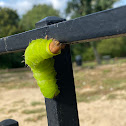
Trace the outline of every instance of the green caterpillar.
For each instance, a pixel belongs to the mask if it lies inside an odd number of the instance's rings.
[[[39,39],[35,40],[32,40],[32,41],[26,49],[25,52],[24,57],[25,55],[25,64],[26,64],[30,67],[33,72],[33,75],[34,77],[37,81],[38,86],[39,86],[41,91],[44,96],[44,97],[52,99],[53,98],[59,94],[60,92],[56,83],[56,72],[54,68],[54,59],[52,57],[61,53],[61,51],[60,50],[57,54],[53,54],[50,50],[49,47],[50,43],[54,40],[50,39],[51,40],[43,39]]]

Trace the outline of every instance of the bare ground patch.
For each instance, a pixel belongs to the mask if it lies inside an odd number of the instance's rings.
[[[79,117],[81,126],[126,126],[126,117],[125,119],[126,111],[126,70],[126,62],[121,64],[116,64],[97,66],[91,69],[87,68],[74,68],[75,83],[77,95],[78,105]],[[21,126],[27,126],[29,125],[34,126],[38,125],[39,126],[47,126],[47,122],[46,111],[44,102],[44,98],[41,93],[37,85],[35,80],[32,75],[31,71],[23,70],[15,70],[17,71],[11,70],[13,71],[0,71],[0,121],[5,119],[10,118],[17,120]]]

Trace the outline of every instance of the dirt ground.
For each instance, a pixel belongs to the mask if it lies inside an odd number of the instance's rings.
[[[126,126],[126,72],[125,67],[126,69],[126,64],[115,64],[111,65],[106,65],[98,67],[92,69],[82,68],[78,68],[74,69],[77,96],[80,126]],[[29,71],[25,71],[21,70],[17,71],[10,71],[0,71],[0,121],[9,118],[14,119],[18,121],[20,126],[47,126],[47,121],[45,108],[44,99],[39,89],[36,85],[36,82],[32,76],[32,73]]]

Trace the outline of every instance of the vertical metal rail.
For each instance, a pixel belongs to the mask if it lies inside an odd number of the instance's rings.
[[[59,87],[60,91],[59,97],[58,95],[55,99],[45,99],[46,108],[47,112],[48,126],[79,126],[79,122],[77,106],[76,97],[74,82],[72,66],[71,60],[70,47],[71,46],[67,45],[60,55],[56,56],[55,59],[55,69],[57,73],[57,83]],[[41,25],[41,22],[43,26],[43,21],[42,21],[37,25],[41,27],[40,23]],[[51,22],[53,22],[53,20],[48,21]],[[63,18],[62,21],[64,20]],[[46,23],[48,24],[47,21]],[[58,20],[57,18],[56,20]]]

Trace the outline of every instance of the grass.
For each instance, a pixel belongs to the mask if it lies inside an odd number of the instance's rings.
[[[93,65],[93,69],[90,69],[90,67],[85,69],[86,68],[82,66],[79,70],[74,68],[75,69],[74,72],[76,90],[77,94],[77,98],[78,102],[92,102],[101,98],[104,96],[106,96],[107,99],[116,99],[117,97],[115,92],[118,91],[126,91],[126,63],[126,59],[124,60],[121,59],[121,62],[120,60],[113,63],[112,61],[110,64],[109,64],[102,66],[97,66],[93,63],[86,63],[85,67],[86,66],[90,66],[91,64]],[[88,88],[88,92],[87,90]],[[91,90],[92,89],[94,90]]]
[[[97,66],[97,63],[95,62],[86,62],[82,64],[82,67],[93,68]]]
[[[5,109],[6,108],[0,108],[0,112],[3,112]]]
[[[108,100],[113,100],[117,98],[117,94],[113,93],[114,94],[109,94],[107,97]]]
[[[84,90],[84,87],[85,87],[85,91],[87,86],[88,87],[90,88],[88,89],[92,88],[96,90],[91,90],[90,92],[90,90],[86,92],[82,93],[79,92],[80,88],[77,93],[77,98],[78,102],[91,102],[99,99],[104,96],[107,96],[107,99],[113,99],[111,98],[115,99],[116,98],[116,94],[111,94],[112,92],[125,90],[126,92],[126,82],[125,78],[124,80],[119,79],[121,80],[116,80],[112,79],[114,80],[110,79],[111,80],[107,79],[103,81],[101,82],[103,82],[102,85],[98,86],[95,80],[94,84],[91,84],[89,85],[88,83],[87,85],[83,87]],[[78,88],[77,85],[76,88]],[[89,86],[91,85],[92,85],[93,86]],[[91,83],[93,83],[92,81]]]
[[[38,122],[36,121],[42,120],[43,117],[47,115],[45,114],[41,114],[33,117],[29,117],[24,120],[24,121],[29,122]]]
[[[17,111],[17,109],[11,109],[7,112],[10,113],[12,113]]]
[[[17,104],[24,103],[25,102],[24,99],[20,99],[22,100],[15,101],[12,103]]]
[[[126,59],[122,59],[124,58],[117,60],[118,63],[123,64],[121,63],[126,63]]]
[[[111,59],[108,61],[103,60],[101,61],[101,65],[114,64],[121,64],[126,63],[126,58],[118,58],[120,59],[117,58],[113,59],[115,58]],[[85,68],[94,68],[98,65],[97,64],[95,61],[92,61],[88,62],[83,62],[82,67]]]
[[[28,70],[29,71],[22,71],[22,69],[19,73],[19,71],[14,72],[14,71],[3,72],[3,69],[2,71],[3,73],[1,75],[0,84],[0,88],[3,88],[11,90],[11,89],[15,89],[30,88],[38,88],[38,86],[35,79],[33,77],[32,72]]]
[[[8,89],[8,90],[15,89],[29,88],[38,88],[37,84],[34,85],[33,83],[27,83],[23,82],[25,83],[21,82],[23,83],[17,83],[5,84],[1,84],[1,86],[0,87]]]
[[[43,103],[39,101],[34,101],[30,103],[32,104],[30,105],[34,106],[43,105]]]
[[[109,79],[111,80],[107,79],[103,81],[103,84],[104,88],[110,90],[110,89],[117,90],[126,90],[126,80],[124,79],[125,80],[118,79],[120,80],[116,79],[117,80],[113,79]]]
[[[76,90],[77,101],[78,103],[83,102],[87,103],[88,104],[95,101],[100,100],[111,100],[109,101],[119,99],[120,101],[118,102],[122,103],[121,99],[126,100],[126,64],[125,60],[116,61],[106,65],[97,66],[95,63],[85,63],[85,66],[79,67],[79,69],[75,66],[73,70]],[[7,118],[13,118],[19,113],[21,118],[24,119],[25,123],[33,123],[37,124],[43,120],[46,115],[46,111],[44,105],[44,103],[36,99],[26,99],[21,98],[12,102],[12,108],[10,108],[6,109],[3,105],[0,109],[0,112],[6,115],[13,115]],[[0,92],[4,87],[6,91],[10,90],[14,90],[26,88],[28,92],[30,90],[27,88],[38,88],[38,87],[35,80],[32,75],[32,72],[28,71],[23,72],[14,72],[10,71],[6,72],[3,71],[3,73],[0,73],[0,78],[1,76],[0,83]],[[27,102],[31,102],[29,103],[27,105]],[[21,105],[20,107],[18,106]]]
[[[106,74],[111,72],[111,70],[109,69],[105,69],[104,71],[103,69],[103,74]]]
[[[111,64],[113,64],[117,62],[113,60],[115,59],[111,59],[108,61],[102,60],[102,65]]]
[[[108,94],[112,92],[109,90],[107,90],[103,89],[105,90],[97,89],[95,90],[82,93],[77,93],[77,101],[80,102],[87,102],[87,103],[98,100],[99,99],[103,96],[107,95]]]
[[[105,65],[107,63],[103,62],[101,63],[104,65],[98,66],[97,66],[96,62],[89,62],[83,63],[83,66],[78,69],[75,64],[74,67],[74,71],[73,69],[75,83],[77,94],[77,98],[79,102],[91,102],[101,98],[101,97],[105,95],[109,97],[109,93],[110,94],[110,98],[112,97],[111,94],[112,93],[116,91],[126,90],[126,59],[120,59],[118,60],[110,60],[109,64]],[[0,82],[0,88],[3,88],[11,90],[15,89],[30,88],[38,88],[38,84],[37,86],[36,81],[33,77],[32,72],[28,70],[26,71],[20,70],[22,71],[18,70],[14,72],[13,70],[9,71],[5,70],[6,71],[2,70],[0,73],[1,77]],[[37,106],[42,105],[42,102],[38,101],[33,101],[32,103],[31,101],[31,106]],[[27,110],[23,112],[27,114],[30,113],[37,113],[37,110]],[[86,89],[94,89],[91,91],[86,91]],[[19,101],[20,103],[25,101]]]
[[[88,103],[94,101],[95,101],[101,98],[101,95],[96,95],[98,94],[92,95],[88,94],[88,95],[83,94],[79,95],[81,94],[77,94],[77,102],[84,102]]]
[[[24,114],[32,114],[41,113],[45,111],[46,110],[42,108],[39,108],[35,109],[30,109],[32,110],[26,109],[21,112]]]

